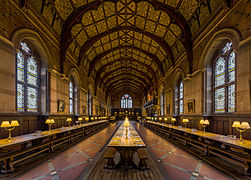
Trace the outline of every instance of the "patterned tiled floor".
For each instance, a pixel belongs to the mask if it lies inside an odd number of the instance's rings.
[[[115,130],[117,126],[113,125],[86,139],[52,158],[45,162],[31,169],[15,179],[20,180],[73,180],[78,178],[81,173],[85,170],[87,166],[94,157],[96,155],[111,136]],[[231,178],[216,169],[205,163],[201,161],[185,151],[177,147],[166,140],[147,129],[142,125],[137,124],[136,126],[141,136],[144,140],[149,149],[152,153],[158,160],[159,166],[161,166],[164,171],[164,175],[166,179],[175,180],[200,180],[204,179],[209,180],[226,180]]]
[[[147,146],[152,153],[158,160],[160,166],[162,166],[165,172],[165,178],[173,180],[200,180],[204,179],[209,180],[228,180],[232,178],[214,168],[195,157],[183,150],[172,144],[163,138],[157,135],[142,125],[137,124],[136,127],[138,130],[140,135],[144,140]]]
[[[45,162],[35,167],[24,173],[15,179],[18,180],[72,180],[77,179],[80,174],[84,171],[87,166],[104,145],[111,136],[116,129],[117,125],[113,124],[107,128],[73,146]]]

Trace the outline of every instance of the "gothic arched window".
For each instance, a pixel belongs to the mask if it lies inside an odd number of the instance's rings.
[[[72,114],[74,113],[74,85],[72,81],[73,80],[70,80],[69,85],[69,113]]]
[[[132,99],[130,95],[126,94],[122,96],[121,99],[121,108],[132,108]]]
[[[165,113],[165,98],[164,89],[161,93],[160,100],[161,114],[162,117]]]
[[[213,88],[214,94],[213,98],[214,106],[214,112],[218,113],[219,112],[234,112],[235,110],[235,85],[236,81],[235,74],[235,54],[232,47],[232,42],[226,42],[223,47],[218,54],[214,62],[214,75]]]
[[[183,81],[180,81],[178,89],[178,106],[179,112],[178,110],[179,114],[183,114],[183,111],[184,107],[183,106],[184,102],[183,104],[184,94]]]
[[[19,50],[16,55],[16,86],[17,90],[16,97],[16,101],[17,111],[22,112],[37,112],[39,111],[40,89],[39,90],[40,84],[40,74],[39,59],[38,57],[26,42],[22,41],[20,44]]]

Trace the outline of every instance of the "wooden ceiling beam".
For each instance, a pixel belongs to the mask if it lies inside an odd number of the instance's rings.
[[[93,59],[90,63],[90,64],[88,72],[88,76],[90,76],[95,66],[99,61],[101,59],[107,55],[108,54],[114,51],[121,49],[130,49],[139,50],[137,51],[141,52],[146,55],[151,59],[152,59],[154,63],[155,63],[162,75],[164,75],[164,71],[163,66],[161,62],[157,57],[157,56],[149,52],[139,48],[135,46],[129,45],[122,45],[124,46],[120,46],[113,48],[112,48],[99,54],[93,58]]]

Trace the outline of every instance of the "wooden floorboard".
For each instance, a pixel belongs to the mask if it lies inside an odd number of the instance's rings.
[[[143,170],[142,170],[135,168],[131,168],[121,167],[114,169],[107,169],[105,168],[107,161],[108,160],[104,159],[102,155],[99,158],[93,166],[95,166],[88,175],[83,178],[83,179],[88,180],[162,180],[163,178],[161,174],[159,172],[156,166],[150,156],[147,162],[149,169]]]

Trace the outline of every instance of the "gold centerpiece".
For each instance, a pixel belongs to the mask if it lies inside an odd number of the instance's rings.
[[[232,125],[233,128],[234,126],[237,130],[238,131],[240,132],[240,141],[243,142],[242,133],[243,133],[248,129],[250,129],[250,126],[248,122],[244,122],[240,123],[240,121],[234,121]]]
[[[47,124],[48,124],[49,128],[49,132],[51,132],[51,128],[52,124],[56,123],[55,122],[54,119],[48,119],[44,122]]]
[[[206,129],[205,129],[207,125],[208,127],[209,123],[210,125],[209,120],[206,120],[202,119],[201,121],[200,119],[200,124],[204,129],[204,134],[206,134]]]
[[[1,127],[5,128],[8,132],[9,130],[9,135],[8,140],[10,143],[12,139],[11,134],[11,132],[14,128],[19,126],[19,124],[17,120],[12,120],[10,124],[9,121],[3,121],[1,125]]]

